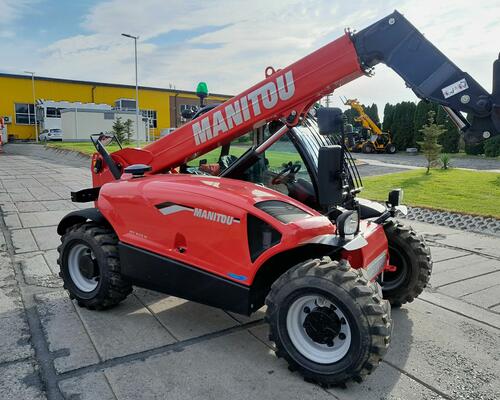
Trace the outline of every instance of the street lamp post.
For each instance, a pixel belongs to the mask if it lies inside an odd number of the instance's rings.
[[[134,40],[135,68],[135,75],[136,97],[136,128],[137,146],[139,147],[140,143],[139,142],[139,104],[138,83],[138,71],[137,50],[137,41],[139,37],[140,36],[129,35],[131,34],[122,33],[122,36],[130,38]]]
[[[34,114],[35,136],[36,141],[38,144],[39,139],[38,135],[38,131],[36,107],[36,103],[35,86],[35,79],[34,81],[35,72],[29,71],[23,71],[27,74],[31,74],[32,80],[32,90],[33,102],[34,110],[33,108]],[[28,116],[29,114],[29,105],[28,107]]]

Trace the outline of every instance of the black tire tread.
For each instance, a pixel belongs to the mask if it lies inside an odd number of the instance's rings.
[[[392,331],[392,322],[389,302],[381,298],[378,284],[368,280],[364,270],[351,268],[346,261],[332,261],[328,256],[321,259],[308,260],[290,269],[274,282],[266,299],[267,310],[265,319],[270,325],[269,339],[275,343],[277,357],[285,359],[288,363],[290,371],[299,371],[306,381],[319,384],[324,387],[340,386],[351,380],[359,383],[376,368],[385,354],[388,348]],[[321,375],[315,374],[304,368],[289,356],[280,340],[275,323],[275,316],[279,307],[273,295],[282,287],[290,283],[293,279],[304,276],[313,276],[336,282],[355,298],[368,321],[370,327],[371,343],[368,355],[361,366],[356,370],[346,371],[342,377],[337,377],[333,379],[327,375]]]
[[[418,234],[413,228],[402,223],[396,220],[390,219],[384,225],[385,232],[387,237],[398,236],[408,244],[411,248],[419,269],[417,281],[412,285],[398,295],[384,296],[390,302],[393,307],[399,307],[406,303],[410,303],[422,293],[427,286],[431,276],[433,265],[430,249],[427,245],[423,236]]]
[[[100,294],[98,298],[83,301],[79,299],[77,302],[79,306],[94,310],[103,310],[115,306],[126,298],[132,291],[132,286],[121,278],[120,267],[120,263],[118,249],[118,239],[116,235],[112,230],[93,222],[86,222],[71,226],[61,238],[61,244],[57,249],[59,254],[57,262],[60,268],[63,262],[62,257],[62,250],[66,242],[67,234],[78,232],[84,236],[91,236],[98,244],[102,250],[106,259],[107,264],[109,267],[108,276],[109,284],[105,293]],[[75,295],[71,292],[66,281],[63,286],[70,294],[70,298],[74,299]],[[60,271],[59,276],[64,280],[63,275]]]

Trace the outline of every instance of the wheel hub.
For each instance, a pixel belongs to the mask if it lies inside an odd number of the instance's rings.
[[[78,290],[86,293],[90,293],[98,287],[100,272],[98,263],[90,247],[84,243],[74,243],[68,250],[66,261],[69,274],[72,281]]]
[[[339,334],[341,330],[341,320],[331,307],[318,307],[308,313],[304,321],[303,326],[308,336],[315,342],[321,344],[325,344],[329,347],[334,346],[334,340]]]
[[[97,266],[95,265],[95,261],[91,258],[90,254],[81,254],[78,260],[78,266],[81,273],[83,277],[87,278],[85,279],[90,279],[94,278],[97,274]]]
[[[349,350],[352,336],[351,332],[351,328],[344,312],[339,308],[339,304],[337,304],[322,295],[316,294],[306,294],[295,299],[289,307],[286,318],[287,330],[290,340],[297,350],[301,354],[311,361],[322,364],[328,364],[337,362],[343,358]]]

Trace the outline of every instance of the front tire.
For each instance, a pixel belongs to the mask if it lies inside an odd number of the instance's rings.
[[[393,307],[398,307],[408,302],[411,302],[420,295],[429,282],[432,270],[432,261],[429,247],[427,246],[423,237],[419,235],[410,227],[406,226],[395,220],[390,220],[383,225],[388,242],[389,252],[389,263],[397,269],[393,272],[386,271],[379,276],[378,280],[382,288],[383,295],[385,299],[389,300]]]
[[[61,238],[62,243],[58,248],[59,255],[58,262],[60,269],[60,276],[63,280],[64,287],[69,293],[70,299],[76,299],[79,306],[91,309],[105,309],[116,305],[127,297],[132,290],[131,285],[124,281],[120,274],[120,263],[117,245],[118,241],[116,234],[111,230],[92,222],[71,226]]]
[[[397,149],[395,145],[391,143],[392,144],[387,145],[385,151],[387,152],[385,153],[391,154],[395,154]]]
[[[378,284],[368,282],[361,270],[354,270],[345,262],[333,261],[326,257],[321,260],[310,260],[293,267],[277,279],[266,299],[267,310],[266,319],[270,325],[270,339],[276,343],[276,356],[285,358],[291,370],[296,370],[303,375],[306,380],[326,386],[340,385],[350,380],[361,381],[376,368],[388,348],[392,327],[392,321],[390,315],[390,305],[378,295]]]

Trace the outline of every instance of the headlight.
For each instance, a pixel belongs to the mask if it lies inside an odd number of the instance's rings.
[[[357,233],[359,229],[359,215],[357,211],[353,210],[348,210],[339,215],[336,220],[337,231],[340,236],[353,235]]]
[[[403,189],[399,188],[397,189],[393,189],[393,190],[389,192],[388,201],[389,205],[393,207],[395,207],[401,205],[403,201]]]

